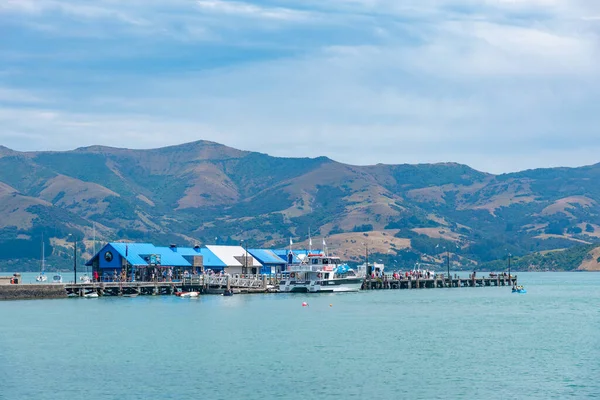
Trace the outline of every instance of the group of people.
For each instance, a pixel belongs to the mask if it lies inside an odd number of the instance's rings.
[[[101,277],[98,271],[93,271],[93,278],[94,282],[122,282],[134,281],[143,282],[168,282],[197,277],[204,273],[211,276],[218,275],[224,276],[226,274],[223,271],[215,272],[209,269],[203,272],[195,268],[191,270],[177,270],[171,267],[161,268],[157,267],[151,268],[141,268],[133,270],[133,277],[131,271],[121,270],[105,271]]]
[[[433,271],[425,270],[414,270],[410,271],[407,271],[403,273],[400,271],[394,271],[392,275],[393,279],[397,280],[401,280],[405,279],[409,280],[424,279],[434,279],[436,275]]]

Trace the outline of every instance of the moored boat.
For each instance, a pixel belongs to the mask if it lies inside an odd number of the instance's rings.
[[[62,275],[58,272],[53,276],[52,283],[62,283]]]
[[[36,281],[41,283],[47,281],[47,278],[45,274],[45,247],[44,242],[42,236],[42,250],[41,265],[40,274],[36,277]]]
[[[199,292],[193,291],[189,291],[191,292],[175,292],[176,296],[181,297],[199,297]]]
[[[335,292],[348,292],[359,291],[364,279],[356,274],[354,270],[344,263],[337,257],[333,257],[322,254],[308,254],[305,261],[301,264],[289,266],[285,278],[280,281],[279,288],[280,292],[308,292],[312,293]]]

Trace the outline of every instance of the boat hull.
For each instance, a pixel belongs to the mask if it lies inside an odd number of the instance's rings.
[[[293,293],[326,293],[349,292],[356,292],[360,290],[362,285],[363,280],[359,278],[345,278],[343,279],[335,279],[324,281],[296,282],[283,281],[279,288],[280,292]]]
[[[185,298],[188,297],[199,297],[199,293],[197,292],[183,292],[176,294],[179,297]]]

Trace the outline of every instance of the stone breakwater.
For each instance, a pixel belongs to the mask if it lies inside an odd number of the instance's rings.
[[[41,284],[18,284],[16,285],[0,285],[0,300],[15,300],[38,299],[45,299],[66,298],[67,294],[64,285],[60,284],[49,284],[45,285]]]

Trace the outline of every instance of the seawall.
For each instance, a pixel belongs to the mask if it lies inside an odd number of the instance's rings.
[[[64,285],[60,284],[43,285],[39,284],[19,284],[15,285],[0,285],[0,300],[14,300],[37,299],[47,299],[66,298],[67,294]]]

